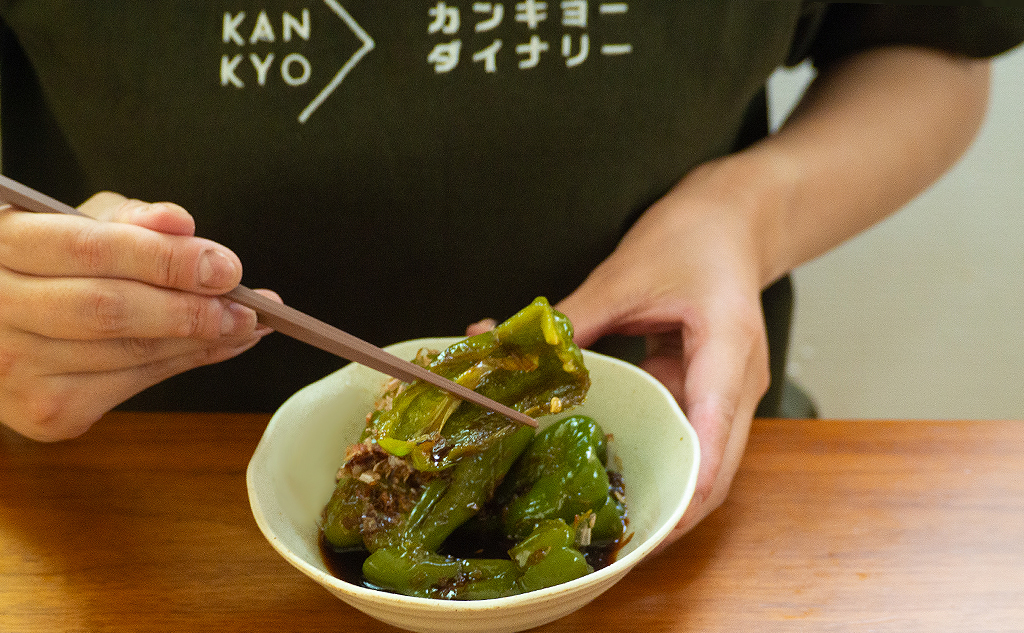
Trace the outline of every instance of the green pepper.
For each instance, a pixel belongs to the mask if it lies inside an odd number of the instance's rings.
[[[370,551],[386,546],[421,547],[434,551],[451,531],[476,513],[493,494],[497,486],[532,436],[533,430],[455,397],[418,380],[397,394],[370,417],[363,441],[351,449],[332,498],[323,512],[321,529],[330,545],[341,549],[362,543]],[[573,343],[571,323],[541,297],[493,330],[459,342],[442,351],[426,367],[533,417],[581,404],[591,383],[579,348]]]
[[[493,330],[457,342],[441,352],[426,368],[533,417],[581,404],[591,383],[581,353],[573,341],[572,326],[565,316],[552,309],[542,296]],[[465,402],[428,384],[417,381],[395,399],[390,409],[378,412],[370,422],[372,436],[382,448],[394,455],[409,458],[417,470],[442,470],[453,465],[464,455],[480,452],[494,433],[514,422]]]
[[[323,511],[321,528],[328,543],[337,548],[365,547],[370,553],[363,565],[364,578],[376,587],[409,595],[435,598],[480,599],[513,595],[565,582],[593,571],[577,546],[599,531],[612,541],[616,520],[621,534],[622,506],[610,492],[605,438],[598,424],[587,417],[569,417],[536,435],[532,429],[458,399],[427,384],[416,382],[390,391],[371,415],[359,443],[349,448],[334,494]],[[492,331],[460,341],[441,352],[418,360],[427,368],[534,417],[581,404],[591,382],[568,320],[540,298]],[[447,539],[497,499],[507,506],[496,515],[490,508],[481,524],[500,530],[499,540],[519,541],[509,551],[509,559],[466,559],[438,553]]]
[[[597,547],[606,547],[621,538],[624,534],[627,514],[624,501],[613,492],[609,492],[608,498],[600,508],[596,510],[593,524],[591,528],[590,545]]]
[[[481,599],[509,595],[515,592],[515,581],[521,576],[513,561],[498,559],[460,559],[445,556],[419,548],[384,547],[375,551],[364,562],[363,573],[369,583],[382,589],[406,595],[428,598],[453,599]]]
[[[582,554],[575,546],[576,531],[560,519],[550,519],[538,522],[529,535],[509,551],[510,557],[520,569],[521,575],[516,581],[516,588],[521,592],[533,591],[563,583],[583,576],[593,571]]]
[[[363,545],[362,523],[364,507],[366,506],[365,487],[359,485],[358,481],[350,478],[346,478],[338,482],[330,500],[322,512],[321,529],[327,542],[339,550],[353,548]]]
[[[451,476],[436,481],[444,484],[434,484],[430,495],[424,495],[412,509],[407,520],[399,529],[389,532],[381,538],[388,543],[398,543],[423,547],[431,551],[437,551],[452,531],[473,517],[493,496],[498,484],[529,444],[534,434],[532,428],[519,426],[514,431],[496,439],[484,452],[464,458],[458,465],[451,469]]]
[[[509,551],[510,559],[467,559],[444,556],[420,547],[388,546],[375,551],[364,561],[363,574],[373,586],[403,594],[421,597],[469,600],[503,597],[556,585],[581,577],[593,571],[579,551],[574,547],[575,531],[559,519],[540,522],[528,536]]]
[[[604,462],[607,458],[606,439],[599,425],[591,418],[584,416],[572,416],[557,422],[538,434],[504,482],[498,496],[499,502],[504,508],[503,522],[505,533],[515,538],[521,538],[530,532],[541,520],[558,518],[572,525],[578,516],[591,512],[600,512],[609,498],[610,481]]]

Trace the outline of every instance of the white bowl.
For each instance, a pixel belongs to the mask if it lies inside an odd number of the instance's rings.
[[[592,416],[612,437],[608,450],[624,478],[631,539],[613,564],[579,579],[553,587],[506,598],[474,601],[452,601],[409,597],[372,590],[336,579],[328,571],[319,551],[317,521],[334,488],[335,475],[348,446],[355,441],[387,377],[375,371],[353,363],[297,392],[274,414],[247,468],[247,486],[254,518],[269,542],[288,562],[348,604],[381,621],[411,631],[446,633],[477,631],[519,631],[545,624],[580,608],[615,583],[662,541],[684,513],[694,491],[699,459],[698,439],[672,396],[660,383],[634,365],[593,352],[583,351],[593,381],[584,406],[539,420],[541,426],[575,413]],[[432,338],[402,342],[388,348],[393,354],[411,359],[420,348],[442,349],[459,338]]]

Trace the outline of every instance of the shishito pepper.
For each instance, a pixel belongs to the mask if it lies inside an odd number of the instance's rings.
[[[384,546],[436,549],[447,535],[482,507],[532,437],[532,429],[465,402],[426,383],[415,382],[402,389],[371,415],[361,443],[354,446],[339,474],[338,485],[322,516],[324,538],[335,548],[365,547],[372,552]],[[451,345],[426,364],[427,368],[533,417],[581,404],[591,383],[579,348],[573,343],[571,323],[540,297],[495,329]]]
[[[495,400],[532,416],[554,413],[582,403],[590,383],[581,352],[572,339],[572,328],[567,318],[551,308],[546,299],[538,298],[534,302],[494,329],[454,344],[441,352],[427,368]],[[479,452],[494,434],[514,424],[504,417],[484,411],[426,383],[415,382],[395,400],[389,410],[379,411],[371,422],[372,436],[380,446],[393,455],[409,458],[417,471],[443,470],[458,461],[462,455]]]
[[[386,545],[371,554],[362,570],[370,584],[384,589],[422,597],[469,599],[507,596],[555,585],[580,577],[593,570],[580,548],[593,544],[610,545],[624,536],[625,507],[606,469],[606,438],[597,422],[586,416],[571,416],[558,421],[534,437],[481,515],[462,526],[455,538],[474,543],[515,543],[507,552],[516,567],[509,567],[500,559],[471,559],[443,556],[436,551],[450,534],[455,520],[443,527],[430,523],[422,534],[417,520],[411,519],[413,537]],[[424,495],[425,501],[433,496],[430,488],[439,485],[433,481]],[[469,460],[468,468],[477,468],[475,462],[490,460]]]
[[[577,415],[556,422],[535,436],[529,447],[517,461],[482,514],[462,529],[463,536],[478,541],[492,540],[503,536],[514,540],[524,537],[539,524],[556,518],[576,527],[578,533],[578,545],[601,547],[609,546],[623,537],[626,521],[626,510],[620,477],[612,475],[607,467],[607,439],[598,423],[590,417]]]
[[[499,495],[499,502],[503,508],[502,519],[505,533],[515,538],[521,538],[530,532],[540,521],[557,518],[571,524],[579,516],[600,511],[609,499],[610,481],[605,465],[607,458],[606,439],[600,426],[591,418],[584,416],[574,416],[565,419],[539,433],[506,480]]]
[[[371,583],[383,589],[420,597],[452,599],[480,599],[504,597],[552,586],[581,577],[593,571],[575,545],[576,531],[560,520],[541,521],[529,535],[509,551],[510,559],[470,559],[449,557],[418,547],[387,547],[376,550],[367,559],[363,567],[364,574]]]
[[[370,586],[414,596],[456,599],[498,598],[551,586],[583,576],[592,570],[580,548],[597,535],[609,542],[621,537],[624,511],[609,481],[605,435],[594,420],[580,416],[568,417],[535,436],[534,430],[460,400],[424,383],[394,386],[371,415],[360,442],[350,448],[333,496],[323,512],[322,530],[326,541],[336,549],[365,548],[369,553],[361,571]],[[558,412],[581,403],[591,383],[579,349],[572,341],[572,325],[541,298],[490,332],[464,340],[422,361],[427,368],[532,416]],[[453,532],[459,528],[512,544],[507,558],[460,558],[439,553]],[[484,518],[468,529],[466,524],[485,508]]]

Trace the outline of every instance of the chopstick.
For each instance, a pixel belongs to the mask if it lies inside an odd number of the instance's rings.
[[[418,365],[398,357],[367,342],[298,310],[269,299],[242,284],[222,296],[255,311],[260,322],[281,333],[328,352],[407,382],[422,380],[451,394],[520,423],[536,427],[538,422],[524,414]],[[0,199],[22,210],[43,213],[58,213],[89,217],[72,207],[0,174]]]

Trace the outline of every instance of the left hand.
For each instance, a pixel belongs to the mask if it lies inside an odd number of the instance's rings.
[[[646,335],[650,348],[642,366],[664,383],[676,397],[701,440],[701,463],[694,500],[669,540],[677,539],[723,502],[740,462],[755,409],[769,383],[768,347],[759,293],[773,281],[893,213],[947,170],[969,146],[983,120],[987,102],[990,62],[912,46],[882,46],[855,53],[822,70],[780,130],[743,151],[697,167],[641,216],[611,255],[594,270],[578,289],[556,306],[574,322],[577,343],[584,348],[607,333]]]
[[[678,539],[723,502],[740,463],[755,410],[769,383],[768,346],[761,301],[761,272],[749,210],[717,194],[700,170],[695,171],[641,216],[608,258],[601,263],[575,291],[555,306],[573,322],[576,343],[583,349],[607,334],[644,335],[648,345],[647,358],[639,365],[664,384],[675,397],[701,440],[701,460],[695,493],[687,512],[662,547]],[[468,336],[494,327],[494,320],[487,319],[469,327]]]
[[[616,248],[571,295],[555,306],[574,323],[576,343],[585,348],[602,336],[615,333],[647,336],[649,350],[643,366],[673,392],[701,440],[701,460],[695,497],[669,542],[686,532],[723,502],[740,462],[756,407],[770,380],[767,339],[760,299],[762,288],[892,213],[941,175],[969,145],[983,120],[988,92],[989,62],[911,46],[884,46],[858,52],[822,70],[782,129],[743,151],[697,167],[641,216]]]
[[[678,539],[723,502],[740,463],[755,409],[769,384],[768,347],[761,301],[760,266],[746,210],[708,197],[700,175],[691,175],[641,216],[613,253],[591,273],[581,286],[556,306],[574,323],[576,343],[585,348],[606,334],[645,335],[649,353],[640,366],[662,382],[675,397],[701,440],[701,462],[693,502],[665,544]]]

